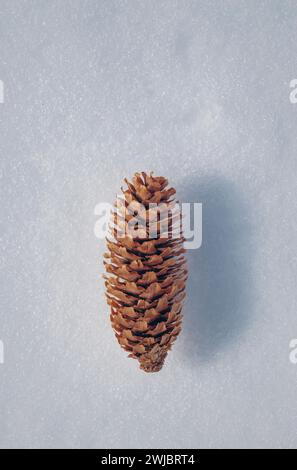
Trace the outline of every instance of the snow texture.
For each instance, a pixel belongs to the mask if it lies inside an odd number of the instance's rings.
[[[289,342],[297,336],[297,245],[296,241],[297,105],[290,102],[290,81],[296,77],[297,9],[296,0],[145,0],[0,0],[0,78],[4,85],[4,103],[0,103],[1,203],[1,290],[0,337],[4,346],[4,364],[0,364],[1,447],[168,448],[297,447],[297,367],[289,359]],[[94,208],[98,202],[112,202],[125,177],[140,169],[167,176],[183,201],[203,202],[203,246],[188,253],[190,276],[183,331],[160,374],[146,374],[118,347],[111,329],[101,276],[104,242],[94,237]]]

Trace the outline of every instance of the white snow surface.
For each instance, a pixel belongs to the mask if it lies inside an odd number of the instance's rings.
[[[289,342],[297,336],[297,242],[296,192],[297,160],[297,104],[290,103],[290,81],[297,77],[297,4],[295,0],[145,0],[0,0],[0,77],[4,85],[4,103],[0,103],[1,203],[1,284],[0,337],[4,346],[4,364],[0,364],[0,446],[15,448],[202,448],[297,447],[297,367],[289,359]],[[176,188],[180,200],[203,202],[203,247],[188,253],[190,273],[183,331],[159,374],[145,374],[119,347],[111,330],[102,277],[104,242],[94,237],[94,208],[98,202],[112,202],[124,179],[140,169],[166,176]]]

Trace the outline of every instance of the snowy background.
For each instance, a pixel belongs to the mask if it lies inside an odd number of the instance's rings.
[[[4,342],[5,361],[0,366],[0,447],[202,448],[257,447],[297,447],[297,366],[289,361],[289,342],[297,336],[297,245],[296,241],[297,107],[289,101],[291,79],[297,78],[297,2],[293,0],[144,0],[0,0],[0,78],[4,84],[4,102],[0,106],[1,202],[1,285],[0,338]],[[101,274],[104,243],[94,237],[94,207],[101,201],[112,202],[125,176],[130,177],[135,170],[154,170],[156,175],[166,175],[177,189],[180,200],[203,202],[203,244],[200,250],[189,252],[190,276],[183,331],[160,374],[145,374],[117,345],[110,327]]]

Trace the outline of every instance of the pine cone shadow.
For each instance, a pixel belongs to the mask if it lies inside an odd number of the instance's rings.
[[[244,334],[245,329],[251,320],[252,300],[252,280],[251,271],[253,254],[252,249],[252,232],[248,204],[236,186],[231,182],[221,177],[192,177],[185,181],[179,191],[180,200],[184,202],[199,202],[203,203],[202,244],[199,249],[188,251],[189,278],[187,284],[187,300],[184,308],[183,333],[181,337],[183,352],[196,361],[210,361],[224,348],[229,347]]]

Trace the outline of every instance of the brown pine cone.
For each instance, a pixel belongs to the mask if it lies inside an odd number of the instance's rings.
[[[187,273],[183,244],[184,240],[181,229],[181,218],[178,205],[173,197],[176,191],[172,188],[166,189],[168,182],[164,177],[154,177],[143,172],[136,173],[130,182],[125,179],[128,188],[122,191],[124,196],[117,199],[111,216],[110,237],[107,241],[108,252],[104,255],[106,259],[104,263],[108,274],[105,279],[107,301],[111,308],[111,323],[118,341],[122,348],[129,352],[129,356],[138,360],[142,369],[147,372],[156,372],[161,369],[168,352],[180,331],[182,318],[181,311],[184,298]]]

